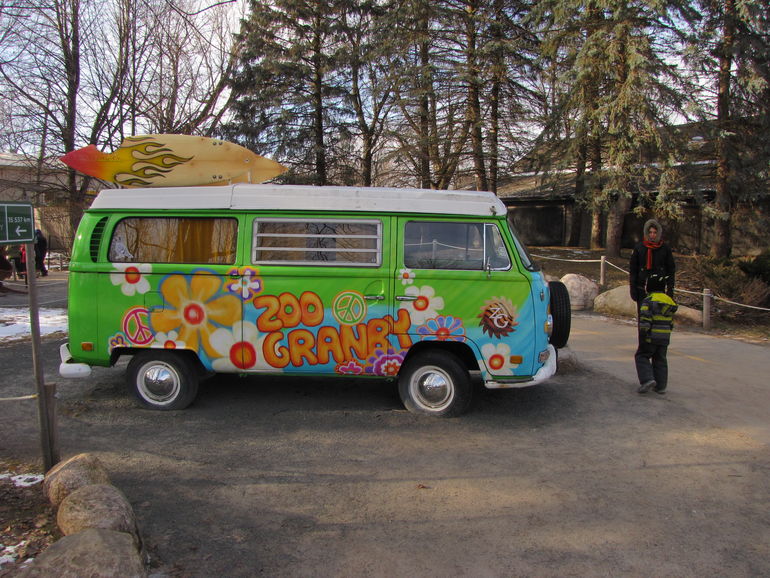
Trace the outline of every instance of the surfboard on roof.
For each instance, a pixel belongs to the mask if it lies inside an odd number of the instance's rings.
[[[259,183],[275,178],[287,170],[283,165],[254,153],[246,148],[231,142],[206,137],[174,134],[158,134],[127,137],[113,153],[106,153],[98,150],[94,144],[65,154],[60,160],[72,168],[84,174],[125,187],[173,187],[223,185],[242,182]]]

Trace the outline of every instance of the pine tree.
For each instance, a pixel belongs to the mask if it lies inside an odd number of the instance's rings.
[[[670,2],[651,3],[628,0],[589,1],[583,11],[580,0],[564,0],[539,6],[541,20],[550,24],[545,43],[551,47],[551,57],[559,59],[563,73],[560,77],[559,102],[553,114],[574,114],[574,134],[565,147],[572,162],[577,161],[578,187],[585,187],[583,202],[590,207],[594,216],[592,236],[594,244],[600,239],[597,228],[599,211],[608,212],[606,245],[609,256],[619,255],[623,221],[635,195],[650,201],[650,182],[668,182],[661,177],[670,158],[668,142],[662,137],[672,115],[683,108],[685,97],[677,89],[680,80],[676,68],[665,59],[669,45],[677,41],[678,30],[676,18],[683,22],[693,17],[685,4]],[[651,150],[658,150],[658,163],[653,163],[647,153]],[[676,205],[661,206],[676,215]],[[662,202],[672,197],[658,194]]]
[[[329,167],[332,163],[330,152],[341,138],[346,113],[342,107],[342,91],[338,65],[340,57],[339,28],[339,3],[334,0],[251,0],[249,17],[244,20],[239,38],[243,46],[239,65],[233,76],[232,89],[235,95],[234,118],[226,132],[258,152],[275,156],[292,167],[296,181],[308,174],[315,185],[327,185]]]
[[[714,200],[706,209],[713,218],[713,241],[709,250],[713,257],[729,257],[731,250],[731,221],[736,204],[767,195],[770,173],[770,8],[767,3],[756,0],[705,0],[700,4],[705,16],[689,61],[709,85],[714,87],[713,108],[706,111],[705,118],[714,119],[715,127],[712,137],[716,143],[716,192]]]

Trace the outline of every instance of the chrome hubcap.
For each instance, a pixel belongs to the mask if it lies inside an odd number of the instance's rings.
[[[416,395],[414,396],[416,400],[426,407],[432,409],[439,409],[447,405],[452,399],[454,392],[451,380],[445,373],[436,368],[426,368],[423,372],[415,376],[413,384],[413,391]]]
[[[164,364],[156,364],[149,365],[144,371],[140,373],[139,384],[141,390],[143,394],[147,399],[157,403],[160,403],[174,399],[177,395],[179,390],[179,379],[175,371],[170,367]]]

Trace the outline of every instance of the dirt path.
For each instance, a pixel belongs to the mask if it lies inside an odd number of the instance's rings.
[[[133,505],[153,558],[154,572],[183,576],[552,576],[556,575],[753,576],[770,574],[769,490],[770,450],[759,429],[720,414],[726,396],[716,387],[702,388],[673,357],[671,392],[666,396],[637,396],[624,341],[609,334],[597,336],[594,346],[579,319],[573,339],[574,356],[565,356],[560,377],[547,384],[522,390],[481,392],[472,413],[454,420],[423,419],[402,410],[393,386],[370,381],[218,379],[205,385],[198,401],[186,412],[157,413],[136,408],[125,392],[120,370],[101,370],[86,383],[61,383],[61,445],[65,456],[86,450],[98,454]],[[0,416],[0,452],[18,458],[39,455],[34,407],[17,405]],[[26,388],[21,349],[0,347],[0,362],[6,369],[0,392],[17,392]],[[747,386],[737,378],[731,387],[737,404],[744,398],[751,411],[768,413],[770,398],[741,397]],[[55,372],[55,358],[49,358],[46,371]],[[53,357],[56,343],[45,346]]]

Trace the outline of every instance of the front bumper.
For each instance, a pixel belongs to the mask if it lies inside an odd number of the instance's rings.
[[[548,357],[542,367],[538,370],[536,374],[529,379],[519,380],[508,380],[499,378],[487,380],[484,383],[485,387],[490,389],[522,388],[538,384],[551,378],[556,373],[558,364],[557,359],[557,353],[555,348],[550,343],[547,347]]]
[[[74,378],[82,378],[89,377],[91,373],[91,367],[86,364],[73,362],[71,354],[67,343],[60,346],[60,354],[61,362],[59,368],[59,373],[61,377],[69,379]]]

